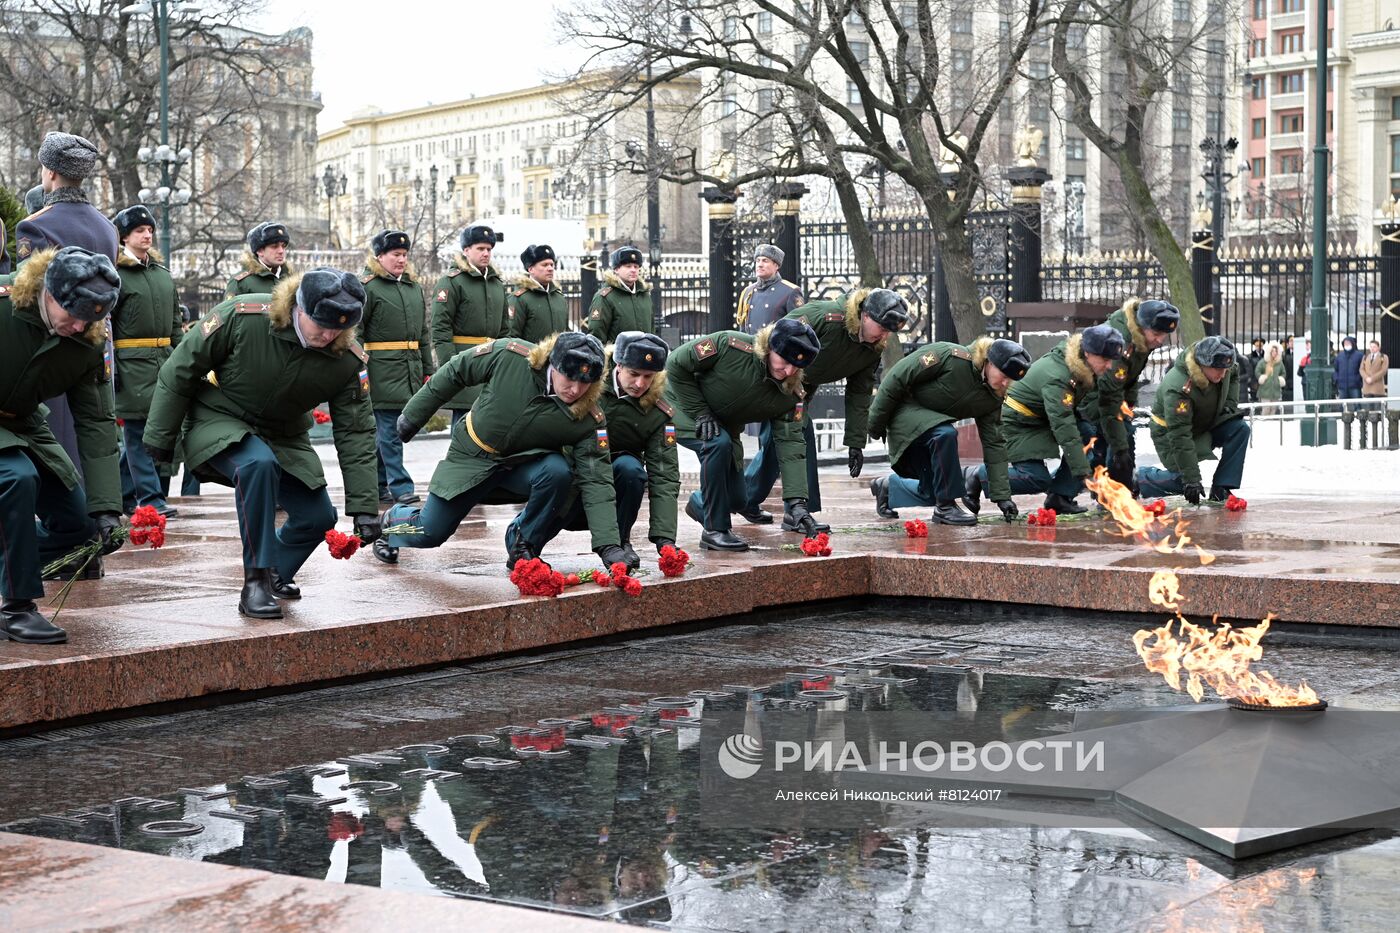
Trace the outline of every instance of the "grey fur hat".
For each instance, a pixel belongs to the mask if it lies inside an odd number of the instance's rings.
[[[1111,359],[1118,359],[1122,357],[1126,344],[1121,334],[1114,328],[1106,323],[1086,328],[1082,333],[1081,346],[1083,352]]]
[[[45,270],[44,288],[68,314],[78,319],[92,323],[103,319],[116,305],[120,294],[121,282],[114,264],[106,255],[97,254],[76,246],[67,246],[57,252]]]
[[[24,199],[24,207],[29,215],[36,213],[44,207],[45,193],[41,185],[35,185],[26,192]]]
[[[304,274],[296,292],[296,303],[313,322],[322,327],[333,329],[344,329],[353,327],[361,320],[366,293],[357,277],[337,269],[321,267],[310,270]]]
[[[775,245],[771,244],[763,244],[757,247],[754,256],[756,261],[759,258],[767,258],[781,266],[785,257],[784,251]]]
[[[98,154],[97,147],[90,141],[82,137],[62,132],[50,132],[45,137],[39,149],[39,160],[41,165],[60,175],[73,180],[82,180],[90,175],[95,165]]]
[[[1196,343],[1191,351],[1196,362],[1202,367],[1226,369],[1234,366],[1237,358],[1237,352],[1235,346],[1225,338],[1218,336],[1207,336]]]

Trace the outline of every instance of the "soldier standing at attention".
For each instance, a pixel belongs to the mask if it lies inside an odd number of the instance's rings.
[[[520,258],[526,272],[518,281],[509,299],[509,335],[534,343],[539,343],[552,334],[566,332],[569,328],[568,307],[562,291],[554,282],[555,266],[555,253],[549,245],[531,245],[523,251]]]
[[[455,260],[455,267],[436,282],[431,309],[431,325],[437,368],[443,367],[456,355],[508,335],[507,289],[491,260],[493,251],[500,238],[489,226],[474,224],[464,229],[460,237],[461,253]],[[466,387],[446,402],[454,427],[470,408],[480,393],[480,386]]]
[[[801,307],[805,301],[797,285],[781,278],[780,267],[785,257],[785,252],[773,244],[765,244],[758,247],[755,253],[755,265],[756,281],[746,286],[741,293],[736,314],[736,329],[752,334]]]
[[[309,439],[312,409],[328,401],[348,511],[353,516],[355,533],[367,544],[380,534],[375,493],[375,449],[367,355],[354,338],[366,295],[357,277],[335,269],[319,268],[285,278],[271,294],[244,295],[220,303],[187,333],[161,370],[145,433],[145,442],[156,462],[170,462],[181,431],[187,467],[203,480],[233,486],[243,546],[244,579],[238,611],[252,618],[282,618],[279,600],[301,598],[293,578],[335,523],[337,515],[328,495],[322,464]],[[275,527],[278,504],[288,513],[282,528]]]
[[[226,290],[226,298],[249,294],[270,294],[280,282],[294,273],[292,267],[286,263],[286,254],[289,247],[289,236],[285,224],[269,221],[257,225],[248,232],[247,247],[242,256],[243,271],[235,275],[229,280]]]
[[[361,283],[367,293],[358,332],[364,349],[369,355],[369,376],[375,421],[380,501],[410,504],[421,501],[414,490],[414,483],[403,462],[403,447],[396,430],[397,418],[408,401],[433,371],[432,352],[425,330],[426,307],[421,286],[414,280],[409,264],[410,237],[404,231],[384,230],[374,236]]]
[[[21,264],[31,255],[45,249],[78,246],[115,262],[118,252],[118,240],[114,225],[90,203],[80,184],[94,169],[98,155],[96,146],[85,138],[61,132],[50,132],[44,137],[39,153],[43,206],[15,225],[16,263]]]
[[[146,206],[136,205],[117,213],[115,224],[123,246],[116,263],[121,282],[122,296],[110,319],[113,339],[116,417],[122,421],[123,449],[121,466],[124,499],[129,499],[134,507],[151,505],[168,518],[178,514],[166,501],[164,480],[143,446],[143,433],[156,385],[159,370],[183,335],[182,320],[175,284],[153,244],[156,219]]]
[[[598,338],[605,345],[612,343],[619,333],[630,331],[647,333],[652,326],[653,314],[649,284],[640,278],[642,255],[637,247],[627,246],[614,251],[610,258],[613,269],[603,271],[605,287],[597,291],[581,330]]]

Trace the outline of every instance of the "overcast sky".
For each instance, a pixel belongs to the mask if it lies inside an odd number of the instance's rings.
[[[443,0],[399,0],[395,2],[276,0],[250,25],[264,32],[281,32],[303,25],[313,30],[314,87],[321,92],[324,108],[319,117],[319,132],[326,132],[369,104],[391,111],[534,86],[581,61],[580,51],[553,41],[555,0],[509,0],[503,3],[473,4]]]

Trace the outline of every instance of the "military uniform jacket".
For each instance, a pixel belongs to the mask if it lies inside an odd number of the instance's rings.
[[[1076,409],[1095,385],[1095,377],[1081,350],[1081,335],[1075,333],[1032,364],[1025,378],[1013,384],[1008,393],[1003,412],[1003,431],[1006,442],[1008,459],[1013,462],[1061,457],[1075,477],[1087,477],[1090,471],[1079,431]]]
[[[299,276],[291,276],[271,295],[244,296],[220,303],[189,330],[161,370],[144,433],[145,442],[156,448],[173,449],[182,427],[186,461],[200,478],[231,485],[231,478],[220,475],[207,461],[252,434],[270,446],[282,468],[312,489],[326,486],[321,460],[310,443],[311,409],[328,401],[336,450],[346,491],[346,513],[372,516],[378,509],[376,457],[367,355],[348,329],[327,348],[302,348],[291,322]]]
[[[602,274],[606,285],[596,293],[581,329],[600,340],[605,346],[613,342],[619,332],[636,331],[648,332],[652,331],[653,315],[649,284],[639,278],[633,291],[611,271],[606,271]]]
[[[75,337],[50,336],[37,311],[45,273],[53,254],[47,251],[35,254],[16,274],[0,277],[0,449],[25,448],[34,461],[56,475],[70,491],[80,484],[78,472],[48,426],[42,400],[65,394],[73,414],[90,514],[121,511],[120,457],[110,381],[110,361],[106,355],[106,325],[91,325]]]
[[[681,438],[695,438],[695,417],[708,410],[732,437],[735,468],[743,469],[743,450],[739,435],[746,423],[772,421],[778,452],[784,498],[807,497],[805,445],[801,430],[802,408],[801,371],[779,384],[769,376],[767,361],[770,327],[753,336],[737,331],[723,331],[687,341],[668,356],[665,397],[674,409],[675,425]]]
[[[809,303],[787,317],[806,321],[817,334],[822,346],[818,358],[802,371],[804,399],[812,399],[822,383],[845,379],[845,429],[843,442],[845,446],[860,449],[866,445],[870,407],[876,384],[876,374],[885,345],[884,341],[876,345],[862,343],[859,339],[861,324],[860,305],[869,291],[862,288],[833,300]]]
[[[892,366],[881,383],[871,411],[870,435],[886,438],[891,462],[899,475],[912,478],[917,475],[912,465],[900,462],[915,440],[934,428],[966,418],[975,418],[989,476],[989,497],[994,501],[1010,498],[1005,447],[1001,430],[1003,400],[985,382],[983,371],[992,339],[984,337],[965,347],[948,341],[924,345]]]
[[[469,385],[483,388],[470,413],[453,428],[448,453],[435,470],[429,490],[440,498],[451,499],[477,486],[501,466],[515,466],[551,453],[563,453],[573,469],[595,548],[619,543],[612,472],[609,459],[610,441],[603,413],[597,403],[605,385],[601,379],[570,406],[548,393],[548,361],[553,339],[534,345],[511,337],[488,342],[451,358],[410,400],[403,414],[412,423],[423,425],[447,401]]]
[[[158,252],[152,249],[143,263],[123,249],[116,260],[121,283],[121,298],[110,319],[115,354],[114,373],[116,418],[145,419],[150,407],[160,367],[178,345],[183,333],[181,314],[175,285]]]
[[[1243,416],[1239,409],[1239,377],[1237,367],[1229,367],[1220,383],[1211,384],[1188,348],[1180,354],[1158,388],[1152,408],[1150,433],[1164,468],[1180,474],[1184,484],[1201,484],[1199,461],[1214,459],[1210,432],[1217,426]]]
[[[1147,364],[1150,352],[1147,348],[1142,330],[1135,317],[1122,308],[1111,314],[1106,322],[1123,336],[1125,343],[1125,357],[1120,361],[1115,361],[1105,373],[1097,378],[1094,390],[1086,398],[1081,409],[1087,419],[1096,422],[1106,437],[1111,449],[1118,451],[1128,449],[1127,424],[1131,419],[1121,411],[1124,403],[1135,409],[1138,403],[1140,377]]]
[[[281,282],[288,280],[294,274],[290,263],[285,263],[277,272],[266,266],[250,251],[245,250],[242,255],[243,270],[229,279],[226,289],[226,298],[232,298],[244,295],[258,295],[271,294]]]
[[[432,334],[437,367],[441,368],[458,353],[467,352],[482,344],[508,335],[509,329],[506,288],[494,266],[490,266],[483,272],[460,255],[456,259],[456,267],[437,281],[431,307]],[[469,410],[480,393],[480,386],[474,386],[463,390],[446,403],[446,407],[455,410]]]
[[[421,386],[425,377],[433,372],[432,351],[426,332],[426,306],[421,286],[413,280],[411,268],[397,279],[387,274],[377,259],[370,257],[361,281],[367,291],[362,319],[357,329],[362,346],[369,355],[369,374],[372,408],[380,410],[400,410]]]
[[[744,288],[740,295],[736,317],[736,328],[754,335],[762,328],[793,312],[803,305],[803,297],[798,286],[775,275],[772,279],[755,281]]]
[[[46,206],[20,221],[15,228],[16,250],[16,263],[21,264],[31,256],[43,250],[68,246],[78,246],[97,254],[106,255],[115,262],[119,248],[116,230],[112,223],[88,202],[86,195],[78,188],[60,188],[46,195]]]
[[[553,282],[546,288],[527,275],[518,280],[508,299],[509,335],[533,343],[539,343],[549,336],[570,329],[567,303],[559,286]]]
[[[663,397],[667,379],[666,372],[658,373],[646,393],[638,399],[617,391],[610,364],[600,404],[606,419],[610,451],[613,457],[623,454],[634,456],[642,462],[647,472],[649,496],[649,540],[676,539],[678,503],[680,484],[673,406]]]

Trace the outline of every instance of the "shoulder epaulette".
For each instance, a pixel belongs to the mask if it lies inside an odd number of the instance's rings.
[[[601,409],[595,405],[589,411],[595,422],[602,424],[605,420],[605,416]]]
[[[752,352],[753,348],[752,344],[739,338],[730,336],[728,339],[729,346],[744,352]]]
[[[451,270],[446,274],[446,278],[454,278],[462,274],[462,270],[459,268],[455,268]]]
[[[43,207],[39,210],[27,216],[24,220],[31,220],[42,215],[50,210],[54,206],[51,204]]]
[[[961,347],[956,347],[951,350],[951,355],[960,359],[966,360],[970,360],[971,356],[967,350]]]
[[[845,319],[845,314],[841,312],[829,312],[824,315],[824,320],[830,322],[843,322]]]
[[[800,287],[795,283],[785,279],[781,279],[782,282],[795,290],[800,290]]]
[[[362,284],[367,284],[372,281],[375,277],[373,273],[363,275],[360,280]]]
[[[513,292],[514,297],[520,297],[526,294],[528,289],[522,286]]]
[[[248,277],[253,274],[251,271],[244,271],[239,273],[234,276],[235,281],[241,282]]]
[[[349,350],[363,363],[367,363],[369,359],[367,351],[363,347],[358,341],[351,340],[348,346]]]
[[[663,399],[658,399],[655,404],[655,407],[670,417],[674,417],[674,409],[668,402]]]
[[[613,289],[612,286],[606,286],[598,291],[598,296],[603,297],[609,295]]]
[[[256,314],[265,313],[270,310],[270,304],[265,303],[245,302],[238,302],[234,307],[235,312],[241,314]]]
[[[527,344],[514,340],[510,340],[507,344],[507,349],[526,357],[530,356],[531,347]]]

